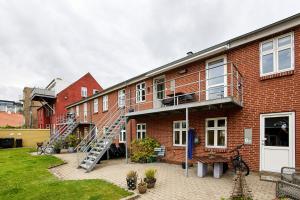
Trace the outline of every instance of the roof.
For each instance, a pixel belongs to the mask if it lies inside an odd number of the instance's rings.
[[[300,25],[300,13],[294,15],[276,22],[275,22],[263,27],[247,33],[231,39],[215,45],[179,59],[156,68],[134,77],[114,85],[96,94],[84,99],[67,106],[66,109],[98,97],[106,94],[112,91],[119,89],[135,82],[137,82],[143,79],[148,78],[155,75],[184,65],[218,53],[223,52],[229,49],[232,49],[237,47],[248,43],[268,36],[288,29],[296,26]]]
[[[0,112],[0,127],[6,126],[9,125],[7,126],[19,127],[23,125],[24,123],[24,116],[22,114],[16,113],[11,113],[11,114],[4,112]]]
[[[0,103],[10,103],[10,104],[22,106],[23,104],[21,102],[17,102],[8,100],[0,100]]]

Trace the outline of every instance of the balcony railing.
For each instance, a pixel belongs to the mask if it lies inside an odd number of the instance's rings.
[[[205,102],[209,104],[209,102],[217,102],[217,100],[228,100],[242,106],[243,102],[243,77],[234,63],[226,63],[190,73],[186,70],[183,75],[176,74],[171,77],[161,77],[160,80],[154,79],[154,84],[148,85],[144,88],[131,91],[126,96],[126,107],[128,112],[134,112],[152,109],[156,109],[173,106],[174,107],[184,104],[189,104],[194,103]]]
[[[46,89],[38,88],[34,88],[31,93],[31,98],[33,99],[34,97],[51,98],[55,98],[55,91],[53,91]]]

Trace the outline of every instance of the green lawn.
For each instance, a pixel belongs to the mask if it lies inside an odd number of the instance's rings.
[[[125,190],[102,180],[89,180],[67,181],[61,181],[51,174],[46,168],[62,163],[61,160],[53,156],[33,156],[29,155],[30,149],[13,149],[9,150],[0,150],[0,200],[30,200],[74,200],[78,199],[83,200],[87,200],[110,199],[108,200],[118,199],[125,197],[131,194]]]

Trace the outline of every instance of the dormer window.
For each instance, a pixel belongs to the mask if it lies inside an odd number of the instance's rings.
[[[81,96],[83,97],[87,97],[87,88],[85,87],[81,87]]]

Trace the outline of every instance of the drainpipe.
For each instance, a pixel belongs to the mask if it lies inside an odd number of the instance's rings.
[[[188,108],[186,108],[186,153],[185,166],[186,164],[185,169],[185,174],[187,178],[188,176],[188,135],[189,125],[189,121],[188,117],[189,113]]]

